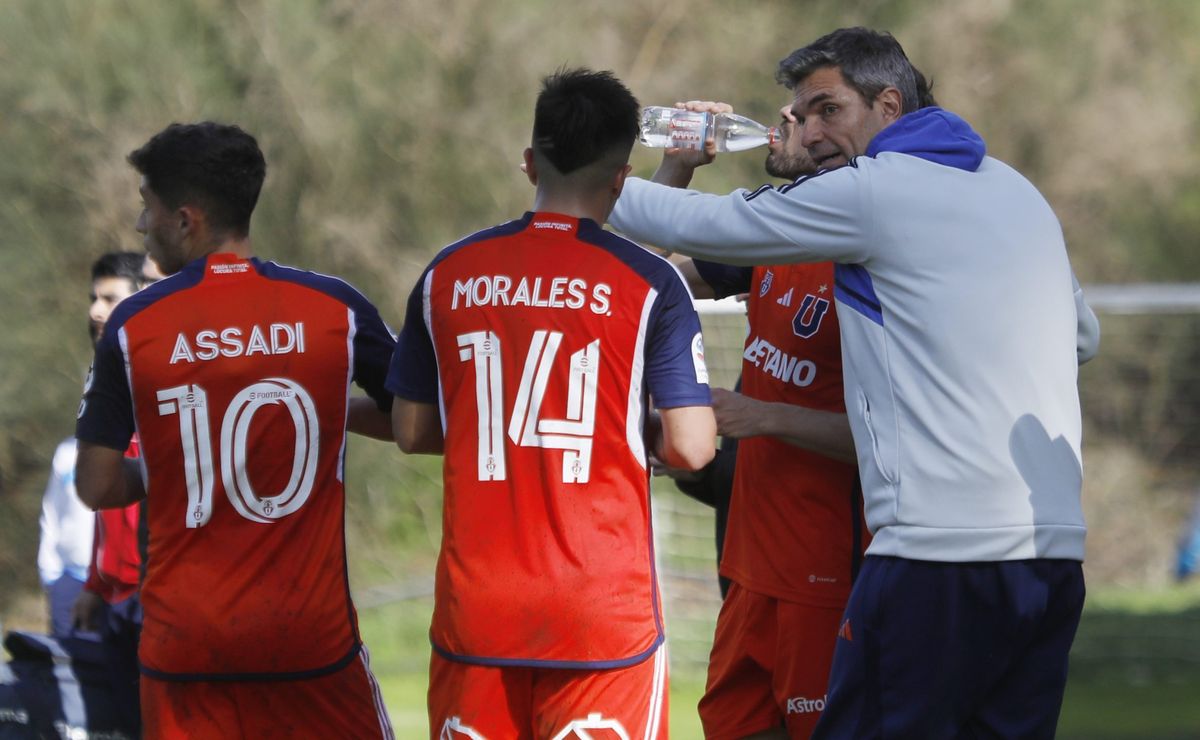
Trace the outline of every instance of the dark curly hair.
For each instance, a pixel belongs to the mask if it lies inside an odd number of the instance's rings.
[[[251,216],[257,202],[266,173],[265,159],[254,137],[237,126],[208,121],[194,124],[172,124],[154,136],[144,145],[128,155],[128,162],[146,178],[147,185],[167,207],[173,209],[185,204],[193,204],[203,209],[213,230],[241,237],[248,236]]]

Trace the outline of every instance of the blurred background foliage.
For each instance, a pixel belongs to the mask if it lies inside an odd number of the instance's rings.
[[[0,299],[5,318],[0,348],[0,617],[19,596],[36,593],[36,515],[55,443],[69,434],[90,350],[84,330],[89,263],[104,250],[142,248],[133,227],[140,201],[125,155],[169,122],[214,119],[238,123],[260,138],[270,169],[251,233],[259,256],[345,276],[371,297],[394,328],[403,321],[404,301],[422,267],[441,246],[468,232],[520,215],[534,194],[518,167],[540,78],[562,66],[584,65],[616,71],[646,105],[698,98],[726,100],[751,118],[773,123],[790,95],[773,81],[774,64],[794,48],[840,25],[865,25],[892,31],[927,75],[941,104],[964,115],[985,136],[991,153],[1018,168],[1043,191],[1061,218],[1077,273],[1084,283],[1200,280],[1200,125],[1200,4],[1191,0],[796,0],[721,1],[379,0],[6,0],[0,19]],[[1089,511],[1093,527],[1089,578],[1125,585],[1165,580],[1165,563],[1199,451],[1195,321],[1171,325],[1142,317],[1107,334],[1101,358],[1084,369]],[[439,460],[403,458],[386,445],[356,440],[351,451],[351,536],[357,580],[382,583],[404,567],[426,568],[439,531]],[[695,187],[720,191],[763,183],[761,150],[727,157],[698,174]],[[648,175],[657,155],[639,147],[634,154],[635,172]]]

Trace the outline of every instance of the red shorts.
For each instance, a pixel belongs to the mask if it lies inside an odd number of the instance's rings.
[[[365,647],[349,666],[331,674],[309,679],[282,681],[183,682],[158,680],[142,675],[140,683],[144,737],[158,739],[194,738],[200,740],[232,738],[364,738],[394,740],[394,734],[376,682],[368,667],[366,651]]]
[[[754,593],[733,582],[719,614],[711,653],[706,691],[698,707],[707,740],[737,738],[785,725],[791,738],[809,738],[824,708],[829,671],[843,610],[797,604]]]
[[[668,737],[667,708],[667,654],[662,646],[647,659],[630,667],[591,671],[587,670],[481,666],[449,661],[434,652],[431,662],[428,700],[431,738],[445,740],[514,740],[590,738],[603,739]]]

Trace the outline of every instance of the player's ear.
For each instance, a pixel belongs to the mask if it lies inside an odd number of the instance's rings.
[[[523,153],[523,165],[521,168],[526,175],[532,185],[536,186],[538,183],[538,176],[532,148],[527,146]]]
[[[179,234],[185,241],[189,239],[198,244],[205,244],[210,236],[207,227],[207,221],[204,212],[195,206],[185,204],[176,211],[177,222],[179,226]]]
[[[627,178],[632,169],[632,164],[627,163],[617,171],[613,181],[613,185],[612,192],[614,200],[620,196]]]

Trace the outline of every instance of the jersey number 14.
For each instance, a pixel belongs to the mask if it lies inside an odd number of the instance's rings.
[[[475,388],[478,416],[478,480],[483,481],[502,481],[507,479],[504,435],[518,446],[563,450],[562,479],[563,483],[587,483],[590,475],[600,357],[600,340],[596,339],[570,356],[566,419],[541,418],[543,401],[553,367],[563,336],[561,332],[536,330],[531,339],[513,409],[506,428],[504,417],[502,349],[499,337],[492,331],[471,332],[457,336],[460,361],[474,362]]]

